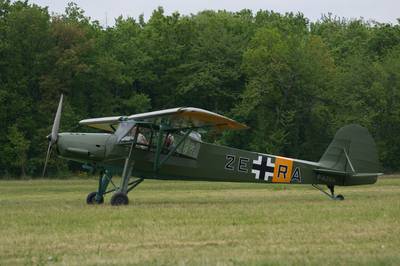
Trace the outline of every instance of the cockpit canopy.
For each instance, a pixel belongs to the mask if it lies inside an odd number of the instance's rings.
[[[141,124],[134,121],[125,121],[120,123],[119,127],[114,134],[117,138],[117,143],[123,145],[130,145],[134,143],[136,148],[152,151],[157,148],[157,142],[161,133],[161,142],[162,152],[166,153],[172,150],[177,146],[175,153],[178,155],[184,156],[196,159],[200,148],[201,139],[201,135],[199,132],[188,129],[184,130],[167,130],[163,131],[155,130],[150,124]],[[189,136],[185,137],[187,133]]]

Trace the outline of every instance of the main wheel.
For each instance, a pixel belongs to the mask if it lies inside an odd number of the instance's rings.
[[[105,197],[101,196],[99,201],[96,200],[96,198],[97,192],[92,192],[90,193],[89,193],[86,199],[87,204],[91,205],[96,204],[103,204],[104,202],[104,198]]]
[[[335,198],[336,200],[340,200],[340,201],[344,200],[344,196],[340,194],[338,195],[336,195]]]
[[[111,198],[111,205],[115,206],[122,205],[127,205],[129,202],[129,200],[126,194],[122,192],[115,192]]]

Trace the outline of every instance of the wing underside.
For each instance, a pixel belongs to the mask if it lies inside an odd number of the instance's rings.
[[[175,108],[156,111],[132,115],[127,117],[125,116],[119,116],[96,118],[81,120],[79,124],[111,132],[115,131],[121,121],[131,120],[136,121],[148,122],[153,124],[160,125],[163,121],[167,121],[170,127],[177,128],[200,128],[207,127],[219,130],[235,130],[246,129],[247,126],[229,118],[206,110],[190,107],[183,107],[179,108]]]

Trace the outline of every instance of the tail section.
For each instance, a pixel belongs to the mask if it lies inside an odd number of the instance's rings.
[[[356,124],[352,124],[343,127],[337,132],[333,140],[321,158],[318,164],[322,167],[314,170],[318,173],[323,174],[328,176],[343,177],[343,185],[355,185],[376,183],[377,176],[381,175],[381,167],[379,161],[375,142],[367,129]]]

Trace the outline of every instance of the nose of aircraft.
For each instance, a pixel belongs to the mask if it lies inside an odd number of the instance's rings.
[[[72,160],[85,162],[90,161],[100,161],[104,159],[106,150],[106,144],[107,140],[110,136],[110,134],[92,133],[58,133],[57,148],[57,152],[59,156]]]

